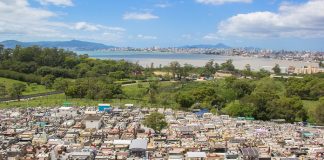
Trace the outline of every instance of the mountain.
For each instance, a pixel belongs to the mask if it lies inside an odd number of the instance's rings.
[[[91,42],[89,42],[76,40],[66,41],[48,41],[30,42],[24,42],[13,40],[5,40],[7,41],[0,42],[0,44],[2,44],[7,48],[13,48],[17,45],[19,45],[23,47],[27,47],[36,45],[42,47],[48,47],[53,48],[53,47],[66,49],[73,50],[99,50],[113,48],[117,48],[113,46],[110,46],[104,44]]]
[[[232,48],[224,44],[220,43],[219,43],[215,45],[207,44],[193,45],[188,45],[180,47],[177,48],[207,48],[205,49],[219,48],[219,49],[221,48],[225,49],[230,48]]]

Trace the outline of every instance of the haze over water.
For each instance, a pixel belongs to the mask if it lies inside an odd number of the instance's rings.
[[[209,60],[213,59],[216,63],[220,64],[224,62],[229,59],[232,59],[234,64],[236,68],[240,69],[244,68],[246,64],[250,64],[253,70],[258,70],[262,68],[269,70],[276,64],[279,64],[281,68],[286,68],[290,66],[300,67],[307,66],[318,66],[318,63],[309,62],[281,60],[265,58],[250,57],[234,56],[208,55],[202,54],[190,54],[176,53],[154,52],[137,52],[129,51],[125,52],[117,51],[79,51],[76,53],[83,54],[88,54],[90,57],[100,59],[107,59],[120,60],[122,59],[133,62],[137,62],[141,65],[145,67],[146,66],[150,66],[153,62],[155,67],[169,65],[171,61],[177,61],[182,65],[186,63],[196,66],[204,66]]]

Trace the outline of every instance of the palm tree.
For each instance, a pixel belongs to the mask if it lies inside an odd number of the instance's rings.
[[[173,61],[170,63],[170,67],[173,78],[174,81],[175,79],[176,75],[179,79],[179,69],[181,66],[179,62],[177,61]]]
[[[158,88],[158,81],[156,80],[152,80],[154,81],[150,81],[149,84],[149,85],[146,92],[149,96],[149,101],[151,104],[156,102],[156,96]]]

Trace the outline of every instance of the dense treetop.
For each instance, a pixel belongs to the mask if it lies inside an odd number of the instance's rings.
[[[89,58],[88,55],[78,55],[71,51],[67,51],[62,49],[52,48],[42,48],[35,46],[23,48],[19,46],[13,49],[6,49],[0,46],[0,69],[8,71],[6,73],[10,74],[9,71],[16,72],[23,74],[31,74],[42,77],[48,75],[53,75],[56,79],[57,77],[70,78],[97,77],[97,76],[108,75],[113,78],[120,79],[128,77],[136,76],[136,73],[141,71],[143,69],[138,64],[132,63],[122,60],[118,61],[112,60],[97,60]],[[41,81],[34,81],[39,83]],[[10,77],[15,79],[14,76]],[[33,81],[31,78],[30,81]]]

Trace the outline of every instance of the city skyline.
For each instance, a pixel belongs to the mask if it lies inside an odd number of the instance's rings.
[[[222,43],[234,47],[253,47],[273,49],[302,50],[312,50],[323,51],[324,47],[320,44],[324,41],[324,13],[320,11],[324,10],[324,1],[318,0],[301,0],[291,1],[269,0],[260,1],[252,0],[189,0],[185,1],[177,0],[170,1],[140,0],[135,2],[130,0],[119,1],[79,0],[0,0],[0,41],[12,39],[22,41],[46,41],[75,39],[102,43],[115,46],[148,47],[152,46],[169,47],[198,44],[215,44]]]

